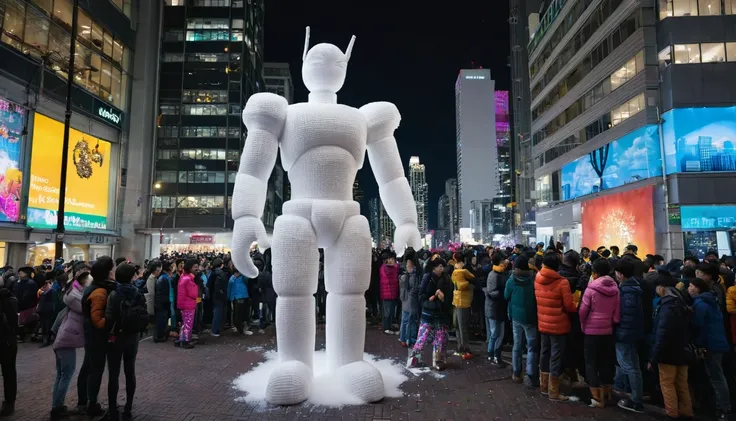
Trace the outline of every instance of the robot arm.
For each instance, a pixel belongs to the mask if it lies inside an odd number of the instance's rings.
[[[394,246],[398,257],[402,256],[407,246],[417,250],[421,248],[421,240],[417,225],[418,218],[415,202],[403,169],[394,134],[395,129],[399,127],[400,115],[394,104],[387,102],[375,102],[363,106],[360,110],[366,117],[368,129],[367,150],[372,169],[378,184],[380,196],[387,213],[397,227],[394,236]]]
[[[260,248],[265,250],[271,246],[261,218],[264,210],[267,192],[267,184],[275,164],[278,152],[279,142],[287,115],[288,103],[283,97],[269,93],[259,93],[251,96],[242,114],[243,121],[248,131],[236,178],[232,201],[232,215],[234,222],[232,245],[232,257],[234,265],[247,277],[254,278],[259,274],[251,259],[249,251],[253,241],[257,241]]]

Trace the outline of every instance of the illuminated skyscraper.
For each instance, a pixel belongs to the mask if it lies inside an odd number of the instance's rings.
[[[470,202],[474,200],[492,200],[499,192],[498,152],[496,143],[495,114],[495,83],[491,78],[490,69],[461,69],[455,84],[456,104],[457,181],[460,213],[460,227],[470,227]]]
[[[369,200],[369,215],[368,219],[372,237],[376,244],[380,244],[380,211],[381,207],[380,203],[380,199],[374,197]]]
[[[379,217],[380,235],[376,240],[377,246],[382,247],[386,247],[390,246],[393,242],[393,237],[395,229],[395,226],[393,222],[386,212],[382,202],[380,204]]]
[[[448,198],[449,216],[449,220],[447,228],[449,231],[450,238],[454,240],[459,234],[459,209],[458,188],[457,179],[452,178],[445,181],[445,194]]]
[[[425,166],[421,164],[418,156],[411,156],[409,164],[409,181],[411,189],[417,207],[418,223],[419,233],[426,234],[428,230],[428,212],[429,208],[428,203],[428,187],[426,180]]]

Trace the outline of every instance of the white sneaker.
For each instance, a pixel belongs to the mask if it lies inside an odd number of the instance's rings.
[[[386,329],[388,330],[384,330],[384,333],[389,335],[393,335],[394,333],[393,331]]]
[[[253,332],[249,330],[245,330],[243,333],[244,335],[249,336],[253,335]]]
[[[238,331],[237,327],[233,327],[231,330],[232,332],[236,332]]]
[[[220,334],[212,333],[211,332],[211,336],[216,337],[220,337]]]
[[[258,333],[261,334],[265,334],[265,330],[261,329],[259,329]]]

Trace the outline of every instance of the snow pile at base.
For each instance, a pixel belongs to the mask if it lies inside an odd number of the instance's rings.
[[[308,404],[332,407],[340,407],[348,405],[360,405],[366,403],[340,387],[340,382],[327,369],[328,365],[325,350],[315,351],[314,360],[315,375],[311,395],[308,400]],[[278,364],[278,357],[276,351],[269,351],[264,354],[265,361],[234,380],[234,388],[248,394],[236,400],[244,402],[265,404],[265,398],[268,380],[273,370]],[[379,359],[367,353],[364,356],[364,360],[374,365],[381,373],[383,377],[386,397],[400,397],[404,394],[400,389],[401,384],[409,378],[404,373],[404,368],[402,364],[388,359]]]
[[[407,368],[407,370],[415,376],[419,377],[423,374],[428,374],[433,377],[437,379],[441,379],[445,377],[446,377],[446,375],[430,369],[429,367],[421,367],[419,368]]]

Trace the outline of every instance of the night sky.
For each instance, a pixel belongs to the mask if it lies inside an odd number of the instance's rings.
[[[377,2],[333,0],[310,1],[268,0],[266,4],[265,33],[265,61],[290,63],[297,102],[306,101],[308,92],[301,82],[301,61],[306,26],[311,26],[310,46],[323,42],[332,43],[345,50],[353,33],[357,37],[349,65],[345,85],[338,95],[338,102],[357,107],[376,101],[394,102],[403,116],[396,136],[402,161],[407,168],[410,156],[417,155],[426,166],[430,208],[429,228],[437,228],[437,201],[444,192],[445,179],[456,177],[456,143],[454,85],[459,69],[479,66],[490,68],[497,90],[507,90],[510,84],[508,62],[509,50],[508,3],[504,1],[461,0],[431,3],[415,1]],[[358,180],[368,199],[378,196],[378,189],[367,159],[366,164],[358,174]]]

